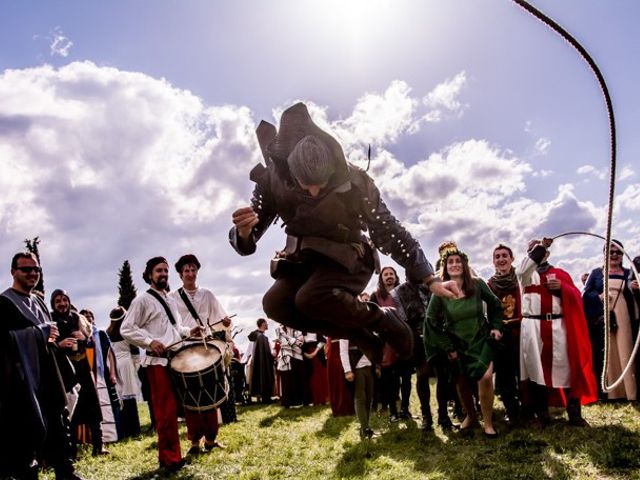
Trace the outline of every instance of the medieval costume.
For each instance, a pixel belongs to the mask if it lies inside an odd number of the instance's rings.
[[[287,236],[287,247],[272,264],[272,272],[275,282],[263,299],[264,312],[271,318],[284,325],[337,338],[348,338],[378,363],[381,357],[381,342],[372,332],[377,331],[401,350],[400,355],[410,354],[412,339],[409,328],[397,319],[393,312],[386,312],[374,305],[360,302],[356,298],[367,285],[378,262],[374,246],[391,255],[394,260],[407,269],[408,275],[418,283],[434,273],[419,245],[390,213],[372,179],[361,169],[347,162],[341,147],[336,140],[314,124],[305,105],[299,102],[282,113],[279,131],[272,125],[262,121],[256,131],[266,164],[256,166],[249,176],[255,183],[251,207],[259,219],[248,238],[241,238],[235,225],[230,232],[230,241],[234,249],[243,256],[254,253],[258,241],[277,217],[281,217]],[[314,143],[331,158],[333,172],[328,178],[318,195],[310,195],[292,173],[289,161],[296,146],[304,142]],[[368,229],[372,243],[362,234]]]
[[[581,296],[568,273],[549,264],[546,260],[548,251],[543,244],[536,244],[524,259],[518,272],[522,293],[522,315],[520,353],[520,373],[522,382],[529,380],[528,389],[529,404],[522,407],[532,408],[538,419],[543,425],[549,422],[548,404],[567,405],[570,423],[583,426],[580,406],[597,401],[597,389],[591,361],[591,348],[586,320],[584,316]],[[547,288],[547,282],[554,278],[560,281],[560,289],[557,293]]]
[[[170,375],[167,358],[156,355],[151,349],[151,343],[155,340],[165,346],[174,345],[190,334],[190,329],[182,325],[181,317],[173,298],[158,290],[150,289],[135,298],[122,323],[120,331],[123,338],[130,343],[146,350],[146,354],[142,364],[148,377],[151,393],[153,410],[158,441],[158,455],[160,466],[170,471],[178,469],[183,465],[178,430],[178,403]],[[152,294],[154,293],[159,296],[164,303]]]
[[[317,334],[313,333],[308,333],[304,335],[304,342],[302,349],[304,359],[305,373],[305,404],[320,405],[325,405],[328,401],[328,387],[327,382],[326,359],[324,348],[325,343],[323,338],[319,339]]]
[[[345,380],[344,373],[340,357],[340,344],[338,339],[327,338],[327,345],[326,353],[327,363],[327,372],[329,399],[333,417],[355,415],[352,389],[349,383]]]
[[[281,405],[285,407],[300,406],[304,405],[304,386],[306,381],[305,370],[302,352],[303,335],[302,332],[289,327],[278,327],[276,330],[276,337],[281,346],[277,356],[276,368],[279,373],[280,381],[280,397]]]
[[[65,390],[52,349],[52,344],[48,344],[51,318],[45,304],[36,295],[20,293],[10,288],[0,295],[0,393],[0,477],[8,476],[23,479],[38,479],[38,465],[35,460],[36,456],[44,458],[47,464],[54,468],[57,479],[79,478],[74,473],[67,412],[65,408],[66,399]],[[63,356],[62,361],[69,361]]]
[[[274,358],[272,354],[269,340],[267,336],[259,330],[254,330],[248,337],[250,341],[254,342],[250,362],[251,362],[249,378],[250,378],[250,386],[249,388],[251,397],[260,397],[261,402],[266,404],[271,403],[271,399],[274,392],[275,375],[274,368]]]
[[[515,268],[513,268],[505,275],[494,274],[488,281],[488,285],[491,290],[502,302],[503,310],[503,335],[495,350],[494,366],[496,377],[496,390],[502,401],[509,421],[517,421],[520,415],[519,383],[520,379],[519,365],[520,359],[519,347],[520,343],[521,305],[521,294]]]
[[[80,386],[77,402],[72,412],[71,421],[72,435],[75,440],[81,431],[79,427],[86,424],[89,428],[94,456],[103,452],[103,435],[101,425],[103,418],[97,391],[86,350],[87,342],[91,340],[91,327],[88,321],[72,309],[65,312],[52,311],[52,319],[56,322],[59,332],[58,343],[62,339],[73,337],[74,332],[81,332],[85,340],[79,339],[74,347],[60,348],[60,352],[66,355],[71,362],[74,372],[74,379]],[[51,294],[51,305],[53,309],[55,298],[60,295],[68,296],[65,291],[57,289]],[[64,369],[61,374],[65,375]],[[70,380],[65,378],[65,382]]]
[[[356,346],[350,345],[349,340],[340,340],[340,355],[341,361],[345,374],[353,373],[354,397],[354,407],[360,426],[360,436],[363,438],[370,438],[374,435],[370,425],[370,415],[373,403],[374,374],[373,367],[371,363]]]
[[[405,361],[400,362],[398,358],[398,352],[386,341],[383,346],[380,377],[374,377],[374,397],[381,406],[381,411],[388,407],[390,422],[398,422],[400,417],[398,410],[398,399],[401,398],[401,411],[406,417],[410,416],[408,412],[411,389],[411,381],[412,367],[409,356]],[[397,305],[393,296],[383,288],[379,287],[371,296],[370,301],[378,306],[396,309]],[[406,319],[398,310],[398,315],[405,324]]]
[[[139,347],[129,344],[121,335],[120,328],[127,311],[120,306],[111,311],[110,315],[111,323],[107,330],[116,359],[117,373],[117,391],[122,404],[119,417],[119,432],[120,438],[137,437],[140,433],[140,424],[137,406],[137,402],[142,398],[140,380],[138,376],[138,370],[140,366],[140,354]]]
[[[410,367],[416,370],[416,388],[420,403],[422,418],[422,430],[432,428],[432,418],[430,406],[429,372],[435,371],[437,377],[436,396],[438,404],[438,422],[441,427],[448,429],[452,428],[452,423],[448,416],[447,405],[450,391],[454,391],[446,371],[446,367],[434,368],[436,363],[432,358],[431,366],[427,362],[424,344],[423,326],[429,301],[431,296],[427,288],[422,285],[417,285],[410,282],[405,282],[392,290],[391,295],[397,305],[401,317],[406,320],[413,332],[416,340]]]
[[[116,385],[111,382],[111,366],[114,358],[109,338],[105,332],[92,325],[92,335],[87,345],[87,357],[94,378],[102,415],[101,429],[103,442],[116,442],[120,437],[120,433],[118,429],[120,409],[120,400],[117,393]],[[112,360],[109,360],[110,355]]]
[[[475,293],[472,297],[457,299],[447,299],[435,296],[431,297],[426,314],[424,343],[428,359],[454,351],[458,352],[459,361],[457,367],[466,378],[476,381],[484,375],[493,360],[493,352],[489,339],[490,330],[502,330],[502,305],[500,301],[491,291],[482,279],[475,278]],[[488,309],[486,318],[483,309],[483,301]]]
[[[228,360],[226,364],[230,361],[231,352],[227,350],[227,332],[231,327],[225,327],[218,321],[228,316],[226,312],[213,293],[205,288],[198,287],[192,292],[181,287],[168,295],[174,300],[182,320],[182,324],[189,329],[201,325],[210,330],[215,339],[219,341],[220,353],[223,357],[222,361]],[[185,409],[184,413],[188,439],[192,442],[191,455],[200,450],[199,444],[204,437],[205,446],[215,445],[219,428],[218,409],[214,408],[209,410],[200,412]],[[235,403],[233,409],[235,413]]]
[[[633,292],[629,287],[632,279],[631,269],[623,268],[623,275],[609,274],[609,291],[611,312],[609,338],[609,362],[607,366],[607,384],[611,384],[620,377],[622,371],[629,361],[638,332],[637,313]],[[604,304],[600,297],[604,288],[604,277],[603,268],[595,268],[589,276],[583,294],[584,309],[591,335],[591,340],[593,344],[593,358],[594,368],[597,378],[601,377],[603,368],[604,348]],[[609,399],[620,399],[637,400],[638,381],[636,367],[636,361],[634,360],[622,383],[605,396]]]

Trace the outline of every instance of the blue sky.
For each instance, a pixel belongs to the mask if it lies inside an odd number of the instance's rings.
[[[95,310],[102,325],[116,296],[116,272],[124,259],[131,260],[137,280],[146,259],[160,253],[173,260],[190,250],[202,259],[201,284],[212,289],[243,326],[260,314],[260,296],[269,284],[267,265],[272,252],[283,244],[282,232],[273,228],[253,258],[237,258],[225,240],[231,211],[250,197],[249,170],[259,159],[252,130],[261,119],[277,122],[278,113],[296,100],[308,101],[317,120],[339,137],[351,159],[360,166],[368,142],[373,148],[372,174],[393,211],[419,239],[431,260],[441,239],[457,239],[481,274],[490,275],[491,246],[500,241],[510,243],[521,258],[528,238],[576,229],[604,233],[608,170],[608,136],[606,114],[597,84],[585,63],[564,41],[509,1],[261,1],[11,2],[0,1],[0,184],[0,256],[6,259],[5,284],[9,284],[8,260],[25,238],[40,235],[47,288],[66,287],[75,303]],[[533,2],[577,37],[597,61],[608,83],[617,115],[619,152],[615,233],[634,257],[640,249],[638,151],[639,83],[638,61],[640,4],[632,1],[546,1]],[[598,265],[600,245],[585,237],[559,241],[553,258],[575,276]]]

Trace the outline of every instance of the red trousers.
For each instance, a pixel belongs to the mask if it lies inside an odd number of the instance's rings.
[[[185,409],[185,420],[187,428],[187,438],[194,444],[200,441],[203,437],[210,443],[216,439],[219,427],[218,418],[218,408],[204,412],[196,412]]]
[[[150,365],[145,367],[150,386],[152,401],[152,405],[155,421],[155,426],[158,438],[158,447],[159,461],[160,465],[165,467],[174,465],[180,462],[182,458],[181,453],[177,417],[177,402],[173,388],[168,367],[159,365]]]

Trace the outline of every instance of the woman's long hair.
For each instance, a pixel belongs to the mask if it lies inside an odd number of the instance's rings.
[[[459,256],[462,262],[462,290],[466,299],[474,295],[476,290],[476,283],[475,279],[472,275],[467,256],[461,252],[451,252],[442,259],[442,276],[444,281],[451,280],[447,267],[448,259],[453,256]]]

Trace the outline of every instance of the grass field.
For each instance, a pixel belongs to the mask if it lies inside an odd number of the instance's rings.
[[[355,417],[332,418],[329,407],[307,407],[299,409],[283,409],[279,405],[239,407],[239,422],[220,427],[219,440],[228,447],[195,457],[179,473],[169,476],[157,470],[156,434],[145,435],[140,438],[109,445],[110,457],[92,458],[89,449],[84,449],[77,464],[78,471],[87,478],[100,480],[173,478],[178,479],[424,479],[580,479],[640,478],[640,409],[637,404],[598,404],[583,409],[591,428],[568,427],[563,410],[553,410],[555,418],[553,425],[543,431],[520,428],[509,430],[501,420],[502,412],[498,404],[495,415],[501,436],[496,440],[487,440],[479,429],[470,436],[457,433],[445,434],[438,428],[426,435],[419,430],[419,420],[390,424],[387,417],[374,416],[372,426],[381,435],[370,441],[361,442]],[[183,455],[189,446],[181,424]],[[147,424],[146,406],[142,404],[139,411]],[[420,409],[412,405],[414,413]],[[45,478],[54,478],[50,472]]]

